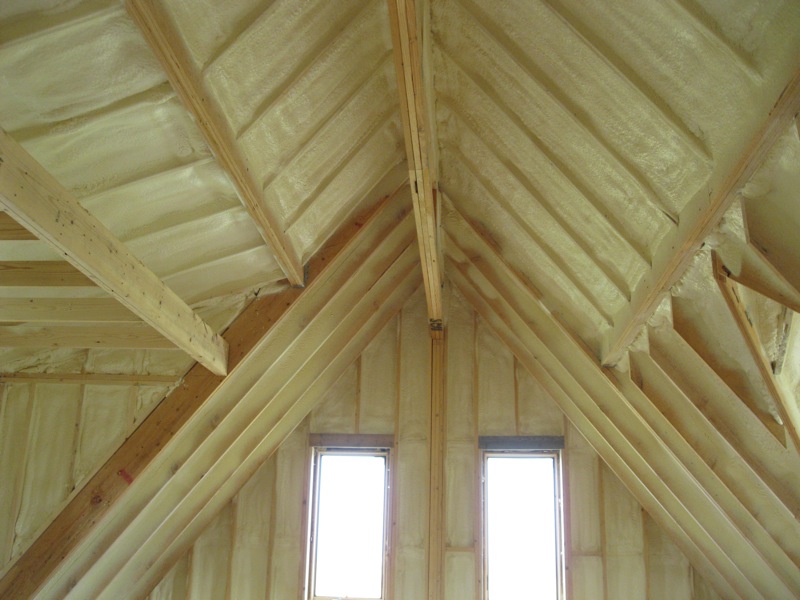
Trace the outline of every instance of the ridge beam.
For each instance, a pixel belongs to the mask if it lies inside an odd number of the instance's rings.
[[[427,2],[421,2],[418,10],[416,0],[388,0],[394,55],[410,182],[428,311],[432,338],[441,339],[443,327],[442,287],[443,283],[440,231],[440,203],[438,199],[438,163],[430,53],[430,10]]]

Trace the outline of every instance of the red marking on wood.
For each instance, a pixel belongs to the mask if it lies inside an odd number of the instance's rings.
[[[118,471],[118,474],[122,477],[124,481],[129,484],[129,485],[133,483],[133,479],[130,474],[129,475],[125,469],[122,469]]]

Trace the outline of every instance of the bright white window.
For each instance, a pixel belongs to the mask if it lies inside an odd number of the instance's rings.
[[[559,467],[558,452],[488,452],[484,453],[485,544],[486,600],[557,600],[563,597],[562,569]]]
[[[316,600],[345,598],[363,600],[384,598],[385,560],[387,548],[386,540],[388,469],[388,450],[354,449],[342,450],[316,449],[314,455],[313,490],[310,546],[309,599]]]

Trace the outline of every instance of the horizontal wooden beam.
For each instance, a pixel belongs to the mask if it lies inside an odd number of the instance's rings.
[[[614,325],[605,341],[601,360],[604,365],[614,365],[620,360],[627,348],[653,313],[664,296],[685,271],[705,238],[712,232],[734,200],[738,192],[750,179],[764,160],[770,150],[800,112],[800,69],[798,69],[784,89],[762,126],[749,143],[740,159],[709,200],[698,196],[702,204],[694,210],[691,204],[681,213],[679,225],[673,232],[673,239],[662,245],[660,254],[653,259],[653,266],[638,285],[627,308],[615,318]]]
[[[59,261],[0,261],[0,287],[96,287],[95,283],[80,271],[67,262]]]
[[[38,238],[14,220],[11,216],[0,210],[0,241],[23,241],[36,240]]]
[[[600,367],[596,360],[535,298],[524,281],[517,277],[500,256],[474,232],[462,217],[456,215],[446,226],[450,276],[479,312],[509,344],[521,362],[533,372],[575,425],[643,505],[725,597],[749,597],[794,598],[800,590],[800,579],[786,580],[784,571],[771,555],[764,556],[748,537],[730,521],[730,517],[706,488],[704,476],[690,472],[676,455],[682,441],[668,433],[660,434],[637,410]],[[474,262],[470,256],[481,256]]]
[[[111,598],[144,596],[173,561],[178,559],[202,530],[324,394],[388,318],[392,316],[419,285],[420,274],[413,245],[414,227],[408,208],[389,202],[336,257],[319,277],[302,291],[301,295],[172,438],[126,490],[124,503],[115,503],[41,589],[41,597],[61,597],[71,588],[73,597]]]
[[[113,298],[3,298],[0,304],[0,323],[132,323],[141,322],[141,319]]]
[[[170,385],[175,383],[182,378],[178,375],[128,374],[80,373],[29,373],[0,373],[0,383],[13,384],[59,384],[121,386],[138,385],[153,386]]]
[[[397,79],[409,174],[428,310],[432,333],[436,337],[440,337],[443,316],[442,301],[442,271],[439,223],[438,182],[438,166],[436,156],[435,118],[430,100],[432,82],[423,68],[430,69],[429,56],[423,65],[424,39],[430,37],[426,12],[429,10],[426,2],[421,2],[421,13],[417,14],[417,0],[388,0]]]
[[[17,220],[41,239],[48,242],[67,260],[176,346],[215,373],[224,374],[227,370],[227,344],[180,298],[137,258],[99,221],[85,210],[72,195],[4,131],[0,129],[0,204]]]
[[[784,427],[792,439],[796,448],[800,449],[800,409],[795,398],[790,395],[782,386],[773,373],[769,360],[766,355],[758,334],[749,319],[746,309],[736,287],[738,285],[728,277],[728,273],[717,254],[712,251],[712,267],[715,279],[746,346],[760,374],[766,388],[781,417]]]
[[[89,349],[93,348],[116,349],[175,349],[175,345],[147,324],[141,323],[131,324],[122,323],[113,325],[64,325],[34,326],[22,325],[0,326],[0,347],[11,348],[70,348]]]
[[[348,434],[322,433],[313,433],[309,435],[309,446],[333,448],[393,448],[395,443],[393,434]]]
[[[230,178],[261,236],[269,247],[292,285],[301,286],[305,285],[303,267],[296,252],[269,207],[265,205],[261,184],[251,169],[222,113],[215,98],[207,92],[203,84],[201,75],[193,66],[180,32],[159,0],[127,0],[126,5],[129,14],[139,27],[152,50],[164,69],[173,88],[195,120],[220,165]]]

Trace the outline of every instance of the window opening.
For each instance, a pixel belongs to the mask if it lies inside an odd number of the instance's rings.
[[[345,598],[363,600],[384,599],[388,502],[388,449],[343,449],[315,448],[313,462],[313,495],[309,547],[309,599],[320,600]]]
[[[560,487],[560,465],[558,452],[488,452],[484,453],[484,476],[485,596],[487,600],[557,600],[563,597],[563,557],[561,537],[562,528]]]

